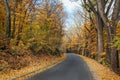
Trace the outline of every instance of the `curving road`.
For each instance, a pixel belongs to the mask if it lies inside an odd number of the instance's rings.
[[[87,65],[86,64],[80,57],[71,53],[68,53],[67,56],[66,60],[52,68],[47,70],[46,71],[36,75],[26,80],[92,80],[92,76]]]

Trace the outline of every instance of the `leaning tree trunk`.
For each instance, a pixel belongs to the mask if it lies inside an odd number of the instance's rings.
[[[4,3],[6,11],[6,33],[7,45],[10,46],[11,33],[11,15],[10,17],[11,13],[10,15],[10,9],[8,4],[8,0],[4,0]]]

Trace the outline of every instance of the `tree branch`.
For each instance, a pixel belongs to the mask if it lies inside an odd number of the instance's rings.
[[[111,6],[113,2],[113,0],[111,0],[107,8],[106,14],[108,17],[108,14],[111,8]]]
[[[91,1],[92,0],[88,0],[90,9],[96,14],[97,14],[97,12],[94,7]]]
[[[101,0],[97,0],[97,4],[100,15],[103,21],[106,26],[110,26],[109,21],[105,13],[104,14],[104,10],[102,4],[103,4]]]
[[[112,25],[116,25],[117,24],[116,20],[117,21],[119,14],[120,10],[119,12],[120,8],[120,0],[116,0],[114,4],[114,7],[112,15],[112,21],[114,24]]]

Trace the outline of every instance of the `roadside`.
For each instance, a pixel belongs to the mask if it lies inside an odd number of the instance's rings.
[[[75,53],[69,53],[65,55],[67,56],[66,58],[63,62],[50,69],[47,70],[42,73],[38,73],[38,74],[26,80],[93,80],[92,77],[92,76],[87,65],[79,56],[74,54]]]
[[[113,72],[108,68],[107,67],[100,64],[96,61],[94,60],[80,55],[81,58],[87,63],[89,67],[91,72],[92,72],[94,79],[95,80],[120,80],[120,76]]]
[[[22,75],[24,75],[32,72],[32,71],[36,71],[34,73],[28,75],[23,77],[21,77],[17,79],[14,80],[23,80],[23,78],[24,78],[35,75],[36,74],[50,68],[54,66],[62,61],[66,58],[65,54],[64,54],[60,56],[45,55],[35,56],[31,55],[33,56],[29,56],[29,58],[27,57],[29,60],[30,58],[31,63],[30,61],[29,65],[20,69],[16,70],[12,69],[14,70],[9,70],[4,72],[0,72],[0,80],[10,80],[18,77]],[[39,70],[37,71],[34,70]]]

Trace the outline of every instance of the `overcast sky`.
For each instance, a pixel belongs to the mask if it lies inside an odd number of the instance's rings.
[[[72,26],[74,26],[74,24],[73,17],[75,13],[76,13],[78,9],[81,10],[83,9],[81,8],[80,7],[81,2],[76,0],[75,1],[73,0],[62,0],[64,9],[67,14],[68,17],[67,18],[65,22],[66,28],[68,28]]]

